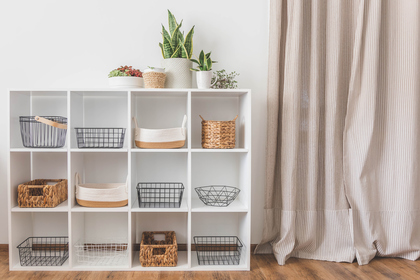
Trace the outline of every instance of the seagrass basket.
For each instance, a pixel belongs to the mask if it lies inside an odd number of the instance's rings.
[[[147,88],[164,88],[165,81],[166,77],[166,74],[165,73],[157,72],[145,72],[147,73],[143,73],[144,87]]]
[[[155,231],[151,232],[143,232],[140,247],[140,262],[143,267],[173,267],[177,265],[178,257],[178,248],[176,239],[176,235],[174,231]],[[166,236],[164,240],[155,240],[155,235],[160,235],[158,234]]]
[[[200,118],[202,119],[202,147],[206,149],[231,149],[235,148],[236,140],[236,135],[235,137],[236,129],[235,130],[237,116],[231,121],[221,121],[205,120],[200,114]]]
[[[67,200],[67,193],[68,181],[65,179],[37,179],[32,181],[21,184],[18,187],[18,203],[19,207],[24,208],[52,208]]]

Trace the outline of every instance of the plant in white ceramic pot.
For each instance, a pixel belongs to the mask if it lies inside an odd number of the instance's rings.
[[[211,84],[213,74],[212,69],[212,67],[213,63],[217,63],[217,61],[213,61],[210,56],[211,56],[211,52],[205,54],[203,50],[202,50],[199,55],[198,61],[197,59],[189,59],[194,63],[198,64],[197,68],[193,68],[189,69],[192,71],[196,71],[197,85],[198,89],[209,89],[216,81],[212,83]]]
[[[182,21],[178,24],[173,14],[168,10],[169,33],[162,24],[162,31],[163,43],[159,43],[162,53],[163,58],[162,63],[162,67],[165,68],[166,78],[165,86],[168,88],[190,88],[192,84],[192,75],[189,69],[193,66],[190,60],[193,50],[193,43],[194,25],[184,38],[184,32],[179,31],[182,25]]]
[[[109,85],[112,87],[143,87],[143,82],[142,73],[141,71],[137,69],[133,69],[133,67],[131,66],[120,66],[122,67],[112,70],[108,75]]]

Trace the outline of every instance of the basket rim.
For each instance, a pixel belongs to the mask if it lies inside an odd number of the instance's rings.
[[[182,182],[138,182],[136,188],[137,189],[185,189],[185,188]],[[177,184],[181,186],[179,187],[174,188],[162,187],[157,188],[151,187],[144,187],[140,186],[143,184]]]
[[[161,249],[162,247],[163,246],[167,247],[170,246],[178,246],[178,244],[175,231],[143,231],[141,240],[140,247],[145,246],[150,247],[159,246]],[[160,234],[173,233],[173,243],[171,244],[145,244],[144,241],[145,234],[151,234],[149,233],[156,234]]]
[[[194,236],[193,239],[194,239],[194,243],[196,246],[205,245],[216,245],[217,247],[217,244],[205,243],[197,244],[196,242],[196,238],[227,238],[232,238],[237,239],[235,240],[239,242],[240,243],[235,246],[243,248],[243,244],[242,242],[239,238],[238,236]],[[231,244],[226,244],[229,245]],[[233,243],[232,245],[234,245]]]
[[[126,130],[126,128],[120,127],[74,127],[74,129],[121,129]]]
[[[67,243],[61,244],[59,244],[59,245],[63,245],[67,244],[68,246],[69,242],[69,237],[67,236],[42,236],[38,237],[29,237],[27,238],[16,247],[17,248],[19,249],[24,248],[32,248],[32,246],[23,246],[21,245],[31,239],[38,238],[63,238],[67,239]],[[50,244],[53,245],[58,245],[58,244]]]

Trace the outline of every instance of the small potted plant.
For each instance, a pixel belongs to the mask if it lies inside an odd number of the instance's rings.
[[[162,32],[163,42],[159,43],[162,53],[163,58],[161,65],[165,70],[167,76],[166,77],[165,87],[170,88],[191,88],[192,84],[192,75],[189,69],[193,66],[190,60],[193,50],[193,43],[194,25],[185,36],[183,32],[179,31],[182,25],[182,21],[178,24],[173,14],[168,10],[169,33],[162,24]]]
[[[144,83],[144,87],[147,88],[164,88],[166,76],[165,69],[163,68],[159,68],[147,66],[149,67],[143,71]]]
[[[217,63],[217,61],[212,61],[211,57],[211,52],[205,54],[203,50],[200,53],[198,60],[196,59],[189,59],[194,63],[198,64],[197,68],[192,68],[189,70],[193,71],[197,71],[196,76],[197,83],[197,87],[200,89],[209,89],[216,81],[212,83],[212,75],[213,77],[212,67],[213,63]]]
[[[216,71],[214,76],[212,80],[212,84],[211,88],[216,89],[233,89],[237,88],[237,84],[238,84],[237,80],[235,78],[240,74],[234,71],[230,73],[229,73],[225,71],[227,70],[223,69],[222,70]]]
[[[131,66],[122,66],[118,68],[111,71],[108,76],[109,83],[110,87],[134,87],[136,88],[143,87],[143,82],[142,73],[141,71],[137,69],[133,69],[133,67]]]

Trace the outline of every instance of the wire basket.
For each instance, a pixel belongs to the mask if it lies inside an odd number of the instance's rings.
[[[239,265],[241,257],[241,253],[243,245],[239,238],[235,236],[195,236],[194,241],[196,249],[198,262],[199,265]]]
[[[196,187],[195,189],[200,199],[205,205],[209,206],[226,207],[234,201],[238,195],[240,191],[238,188],[229,186],[217,185],[211,186]]]
[[[19,118],[22,141],[24,147],[33,148],[59,148],[65,146],[67,127],[67,118],[59,116],[20,116]]]
[[[62,266],[69,256],[68,241],[68,237],[30,237],[17,246],[19,253],[20,262],[21,266]]]
[[[182,202],[182,198],[184,189],[184,185],[181,183],[138,183],[136,188],[137,190],[139,206],[141,208],[180,208]]]
[[[75,249],[78,263],[81,264],[93,266],[111,266],[128,265],[128,244],[124,239],[124,241],[116,239],[108,239],[110,240],[94,241],[80,241],[75,244]]]
[[[78,148],[121,148],[123,147],[126,128],[81,128],[75,127]]]

